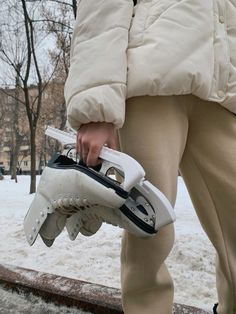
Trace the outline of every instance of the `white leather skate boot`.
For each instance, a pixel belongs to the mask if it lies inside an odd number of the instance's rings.
[[[79,165],[71,159],[65,156],[61,155],[48,166],[44,170],[39,183],[35,197],[24,220],[24,227],[28,242],[31,246],[35,242],[38,232],[47,246],[51,246],[54,240],[62,231],[66,224],[68,218],[73,220],[73,230],[70,223],[69,235],[74,240],[81,228],[84,235],[94,234],[100,227],[103,221],[105,221],[129,230],[129,231],[139,235],[139,228],[133,223],[119,210],[125,202],[128,197],[128,193],[121,188],[116,182],[102,175],[91,169]],[[83,217],[87,219],[89,227],[86,232],[86,223],[83,227]],[[76,221],[74,215],[76,212]]]

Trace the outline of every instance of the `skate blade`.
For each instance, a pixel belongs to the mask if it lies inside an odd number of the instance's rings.
[[[126,218],[126,221],[130,224],[132,224],[140,235],[147,236],[152,236],[156,234],[160,228],[164,226],[174,222],[176,218],[174,211],[169,201],[164,194],[149,182],[144,180],[141,185],[136,185],[131,191],[129,197],[125,203],[120,209],[122,213]]]

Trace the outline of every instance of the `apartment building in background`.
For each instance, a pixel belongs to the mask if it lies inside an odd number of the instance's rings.
[[[0,169],[4,169],[4,173],[8,174],[10,169],[14,145],[16,145],[14,137],[14,131],[16,116],[16,108],[18,117],[17,121],[17,129],[19,133],[19,154],[17,166],[18,174],[29,174],[31,166],[30,153],[30,135],[28,121],[24,104],[18,103],[16,107],[16,100],[14,97],[15,93],[15,89],[4,88],[6,89],[0,89]],[[36,139],[36,144],[37,148],[36,153],[36,169],[38,173],[41,173],[45,165],[55,151],[58,147],[55,142],[47,138],[44,133],[46,125],[50,125],[61,128],[65,122],[65,108],[63,92],[63,86],[61,83],[53,82],[46,88],[44,93],[42,106]],[[35,98],[37,91],[36,87],[32,85],[30,89],[30,95],[32,102]]]

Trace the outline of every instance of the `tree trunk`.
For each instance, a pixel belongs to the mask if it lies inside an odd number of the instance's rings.
[[[36,189],[36,144],[35,140],[36,134],[35,130],[32,126],[31,129],[30,139],[31,155],[31,175],[30,190],[30,194],[35,193]]]
[[[38,173],[40,176],[43,167],[44,157],[45,159],[44,154],[45,156],[44,148],[42,148],[42,150],[40,152],[40,154],[38,154],[39,158],[38,156],[39,160],[38,169]]]
[[[13,164],[13,151],[11,147],[10,155],[10,159],[9,172],[10,176],[12,174]]]
[[[16,99],[14,103],[13,114],[13,131],[12,129],[13,135],[13,141],[12,154],[13,152],[12,158],[11,179],[16,181],[15,182],[17,183],[17,167],[19,154],[21,143],[23,138],[20,134],[19,127],[19,91],[20,83],[19,74],[21,70],[21,65],[19,62],[16,66],[17,71],[16,75],[15,88],[15,97]]]
[[[14,181],[17,182],[17,166],[18,158],[19,148],[18,150],[17,146],[15,146],[13,151],[12,162],[11,177],[12,180],[16,180]]]
[[[72,4],[73,8],[74,17],[76,20],[77,6],[77,1],[76,0],[72,0]]]
[[[21,143],[21,136],[19,136],[15,135],[17,136],[16,141],[15,148],[14,146],[12,160],[12,164],[11,179],[16,181],[15,182],[17,183],[17,169],[19,154]]]

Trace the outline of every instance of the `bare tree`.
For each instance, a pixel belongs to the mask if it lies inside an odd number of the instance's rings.
[[[59,84],[58,86],[62,87],[64,84],[68,75],[69,69],[69,61],[70,49],[73,27],[74,22],[76,15],[77,6],[76,5],[76,1],[72,0],[68,1],[52,0],[44,0],[46,4],[51,2],[57,5],[54,11],[50,6],[46,6],[46,5],[42,7],[42,14],[41,14],[44,19],[47,33],[52,36],[55,40],[55,47],[49,51],[49,55],[50,61],[52,65],[55,69],[54,78]],[[64,129],[66,125],[66,106],[64,97],[60,95],[57,99],[57,104],[60,108],[61,114],[61,122],[59,126],[60,129]],[[51,100],[55,102],[55,99]]]
[[[16,64],[17,69],[15,87],[13,91],[14,95],[14,100],[12,106],[12,133],[11,152],[10,167],[11,179],[15,180],[16,183],[17,181],[17,169],[18,161],[20,150],[20,148],[24,140],[28,133],[28,126],[26,127],[24,122],[21,120],[25,118],[25,112],[26,111],[22,112],[22,105],[19,100],[20,98],[20,83],[19,74],[17,73],[21,73],[21,64]]]
[[[15,38],[18,49],[14,52],[8,45],[10,41],[8,40],[5,45],[2,40],[0,49],[1,59],[14,71],[17,83],[16,82],[15,95],[8,94],[15,99],[15,104],[17,107],[20,101],[25,105],[30,131],[31,168],[31,174],[30,193],[35,192],[36,186],[36,159],[35,150],[36,152],[35,142],[37,123],[40,112],[42,100],[43,84],[36,52],[35,30],[32,23],[25,0],[21,0],[21,2],[13,1],[5,2],[5,6],[7,7],[9,14],[13,14],[14,11],[14,17],[17,21],[21,20],[21,38],[19,38],[19,22],[10,24],[9,20],[7,25],[8,29],[7,31],[8,36],[13,33],[18,35]],[[37,93],[32,101],[29,89],[32,72],[34,72],[37,89]],[[13,156],[16,154],[18,149],[16,139],[13,140],[14,146]],[[20,97],[19,89],[21,89],[24,96],[22,100]],[[14,120],[18,120],[18,110],[16,110]],[[16,162],[14,158],[14,170],[16,167]],[[19,51],[21,56],[21,60],[19,60]],[[20,80],[22,84],[18,84]],[[14,129],[16,131],[15,126]]]
[[[44,101],[43,96],[49,84],[53,80],[58,82],[61,87],[61,91],[63,91],[63,84],[68,74],[69,60],[69,50],[73,26],[71,22],[76,15],[76,1],[72,0],[43,0],[39,1],[21,0],[3,0],[2,6],[5,10],[5,14],[0,14],[3,16],[10,16],[8,20],[3,19],[2,24],[0,21],[0,61],[7,65],[6,70],[3,66],[4,78],[4,85],[15,86],[15,93],[9,93],[5,88],[4,92],[15,100],[14,133],[15,133],[14,144],[15,151],[13,155],[17,155],[18,148],[16,143],[21,141],[19,135],[17,140],[16,134],[19,134],[17,119],[19,119],[17,106],[21,105],[25,106],[30,133],[31,173],[30,193],[35,192],[36,186],[36,137],[38,128],[43,128],[42,124],[43,118],[40,117]],[[53,36],[56,45],[55,49],[51,49],[49,53],[50,64],[45,65],[40,61],[39,44],[41,34],[45,35]],[[57,103],[57,112],[59,112],[60,122],[57,119],[57,126],[61,129],[65,127],[66,119],[66,110],[64,98],[60,96],[53,102]],[[56,10],[59,14],[53,13],[54,11],[44,9],[46,4],[52,3],[58,6]],[[47,72],[43,70],[46,65],[48,67]],[[34,86],[33,91],[31,87],[32,83]],[[51,122],[44,121],[46,124]],[[11,83],[13,82],[14,77],[15,84]],[[14,160],[14,168],[16,168]]]
[[[10,22],[6,23],[8,28],[8,32],[4,32],[5,36],[5,46],[3,40],[1,40],[0,49],[0,57],[3,62],[5,62],[15,75],[17,82],[15,86],[15,94],[10,93],[9,96],[15,99],[16,106],[20,103],[24,104],[26,111],[30,133],[31,174],[30,193],[34,193],[36,188],[36,137],[37,129],[43,102],[43,94],[54,74],[54,69],[51,67],[51,74],[43,79],[44,70],[40,61],[37,39],[44,30],[35,22],[37,19],[37,12],[35,8],[35,1],[33,4],[27,5],[26,0],[16,1],[18,0],[12,0],[10,1],[5,1],[5,6],[8,10],[9,14],[14,14],[14,18]],[[20,28],[21,34],[17,38],[15,35],[15,42],[17,42],[18,49],[9,48],[9,34],[18,32]],[[14,140],[15,154],[18,148]],[[55,68],[57,67],[57,62],[54,63]],[[18,119],[17,114],[16,114],[14,119]],[[30,88],[33,82],[34,88]],[[17,23],[13,22],[17,19]]]
[[[15,179],[16,183],[17,181],[16,171],[20,147],[26,134],[25,129],[20,127],[20,121],[23,117],[25,121],[25,111],[23,106],[22,97],[20,99],[20,75],[22,67],[24,63],[25,54],[25,50],[20,41],[21,35],[20,26],[18,23],[10,24],[6,17],[12,17],[5,13],[5,21],[4,25],[1,25],[0,31],[0,58],[7,66],[14,68],[12,80],[4,72],[5,84],[11,81],[15,81],[10,87],[10,89],[2,89],[1,92],[6,95],[5,99],[11,98],[11,101],[7,100],[4,105],[7,110],[7,118],[9,122],[6,123],[8,130],[8,144],[10,147],[10,167],[11,179]],[[11,3],[3,5],[5,12],[18,12],[18,8]],[[10,132],[10,141],[9,138],[9,130]],[[4,31],[4,39],[2,34]]]

